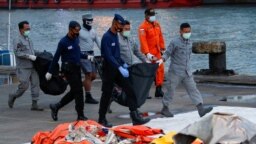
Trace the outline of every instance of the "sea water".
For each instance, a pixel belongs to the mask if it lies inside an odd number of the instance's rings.
[[[160,22],[165,41],[167,47],[173,38],[179,35],[179,27],[181,23],[186,22],[190,23],[192,30],[192,41],[209,41],[218,40],[225,41],[227,46],[226,56],[227,60],[227,69],[231,69],[240,74],[256,75],[256,10],[255,6],[245,5],[247,6],[225,6],[204,6],[188,8],[180,8],[156,9],[157,15],[157,20]],[[54,53],[57,47],[59,40],[68,32],[68,24],[70,20],[75,20],[81,23],[81,19],[82,15],[88,12],[92,13],[94,17],[94,27],[100,37],[106,32],[111,25],[114,13],[119,13],[126,19],[130,21],[132,25],[132,29],[131,33],[133,38],[138,42],[138,34],[137,36],[138,27],[144,19],[144,8],[141,9],[64,9],[21,9],[11,10],[11,42],[18,34],[18,22],[25,20],[29,21],[31,26],[31,37],[34,43],[35,49],[42,50],[47,50]],[[7,47],[8,23],[8,10],[0,10],[0,47]],[[194,70],[208,68],[208,54],[192,54],[192,64]],[[95,47],[96,54],[100,54],[99,49]],[[164,65],[168,68],[168,62]]]

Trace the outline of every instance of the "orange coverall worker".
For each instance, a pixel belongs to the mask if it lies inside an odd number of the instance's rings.
[[[142,53],[146,54],[149,53],[153,55],[158,59],[162,58],[161,57],[161,51],[164,51],[165,49],[165,45],[163,37],[161,30],[160,24],[156,21],[152,22],[153,23],[146,21],[148,20],[144,20],[144,21],[140,26],[138,31],[141,49]],[[156,76],[155,83],[156,87],[161,86],[162,86],[164,78],[164,64],[162,63],[159,67],[157,71]],[[153,62],[155,62],[154,60]]]

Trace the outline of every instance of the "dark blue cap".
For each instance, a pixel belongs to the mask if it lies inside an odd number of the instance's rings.
[[[146,14],[144,15],[153,16],[156,14],[157,14],[153,8],[147,8],[144,13]]]
[[[118,21],[120,24],[124,24],[125,22],[124,18],[120,15],[119,14],[115,14],[114,16],[114,20]]]
[[[80,24],[76,21],[70,21],[69,26],[69,28],[74,28],[78,27],[81,28]]]

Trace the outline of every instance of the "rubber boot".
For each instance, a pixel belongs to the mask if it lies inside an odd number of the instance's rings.
[[[16,97],[14,95],[10,94],[9,95],[8,104],[9,108],[13,108],[14,103],[16,99]]]
[[[54,104],[50,104],[49,106],[51,110],[51,116],[54,121],[57,121],[58,119],[58,110],[62,107],[61,104],[62,103],[58,103]]]
[[[32,103],[31,110],[34,111],[43,111],[44,109],[39,107],[36,100],[33,100]]]
[[[166,117],[174,117],[174,115],[170,112],[168,107],[167,106],[163,106],[162,111],[161,109],[161,114],[165,116]]]
[[[150,119],[148,118],[143,119],[140,114],[139,114],[137,110],[136,111],[132,111],[130,112],[130,116],[132,120],[133,125],[142,125],[150,121]]]
[[[148,96],[147,99],[152,99],[152,97],[150,96]]]
[[[98,122],[100,124],[106,127],[112,127],[113,125],[107,121],[108,120],[104,117],[100,116]]]
[[[163,97],[164,93],[162,90],[162,87],[161,86],[157,86],[156,89],[155,93],[155,97],[159,98],[162,97]]]
[[[196,106],[198,110],[199,116],[202,117],[206,114],[210,112],[211,110],[212,112],[213,107],[204,107],[201,103]]]
[[[85,103],[94,104],[98,104],[99,102],[92,97],[90,93],[86,93],[85,99]]]

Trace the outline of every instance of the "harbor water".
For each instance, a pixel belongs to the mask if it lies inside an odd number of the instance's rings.
[[[232,69],[239,74],[256,75],[256,31],[255,33],[256,25],[256,10],[255,6],[245,5],[247,6],[214,6],[186,8],[157,9],[157,19],[161,24],[167,48],[170,41],[179,34],[179,25],[183,22],[187,22],[191,24],[192,28],[192,41],[209,41],[218,40],[225,41],[227,45],[227,69]],[[67,33],[69,20],[76,20],[81,22],[81,16],[87,12],[91,12],[94,16],[94,26],[100,38],[110,26],[113,18],[114,13],[119,13],[132,22],[132,35],[135,40],[138,41],[137,31],[139,24],[144,20],[144,9],[81,9],[77,10],[71,9],[66,10],[58,9],[20,9],[18,10],[11,10],[11,39],[18,35],[18,22],[25,20],[29,21],[31,26],[31,37],[34,41],[34,47],[39,50],[47,50],[54,53],[60,39]],[[0,47],[7,48],[8,22],[8,10],[0,10]],[[192,63],[194,70],[199,69],[208,69],[208,55],[202,54],[192,54]],[[95,48],[97,54],[99,54],[99,49]]]

